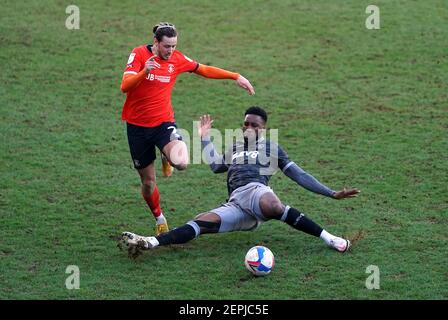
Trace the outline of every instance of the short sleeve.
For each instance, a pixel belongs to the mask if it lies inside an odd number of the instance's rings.
[[[135,48],[131,53],[128,59],[125,70],[124,69],[124,74],[136,74],[141,70],[143,65],[142,60],[141,54],[139,54],[139,50],[136,50],[139,48]]]
[[[179,58],[179,62],[178,73],[189,72],[193,72],[199,67],[199,63],[194,60],[191,59],[183,54],[179,52],[180,53]]]

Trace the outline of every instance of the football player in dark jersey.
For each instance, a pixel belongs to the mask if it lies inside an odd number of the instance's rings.
[[[266,129],[267,115],[261,107],[252,107],[246,110],[243,125],[244,141],[234,143],[232,147],[224,155],[220,155],[215,149],[209,135],[213,120],[208,114],[201,117],[198,132],[209,164],[214,173],[228,172],[227,182],[229,197],[228,201],[219,207],[200,214],[184,225],[154,237],[144,237],[131,232],[122,232],[122,241],[128,248],[130,255],[139,254],[140,250],[151,249],[165,245],[186,243],[202,234],[253,230],[263,222],[274,219],[283,221],[294,228],[316,237],[320,237],[328,246],[340,252],[346,252],[350,246],[349,240],[331,234],[325,230],[300,211],[282,203],[272,189],[268,186],[268,182],[275,169],[281,169],[284,174],[304,188],[312,192],[335,199],[340,199],[356,197],[361,190],[354,188],[335,191],[324,185],[290,159],[286,153],[278,144],[266,139],[262,133]]]

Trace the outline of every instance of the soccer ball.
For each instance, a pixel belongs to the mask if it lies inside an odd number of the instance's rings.
[[[245,257],[245,266],[250,272],[256,276],[264,276],[270,273],[274,266],[274,256],[270,249],[263,246],[255,246],[250,249],[247,253]]]

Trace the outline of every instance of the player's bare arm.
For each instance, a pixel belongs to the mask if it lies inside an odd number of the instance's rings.
[[[213,121],[214,121],[208,113],[207,115],[200,116],[200,121],[198,124],[198,133],[201,138],[201,139],[209,136],[209,133],[212,126]]]
[[[239,76],[237,80],[237,84],[242,88],[249,92],[250,95],[254,95],[255,93],[255,91],[251,83],[244,77],[240,75]]]
[[[348,198],[352,198],[357,197],[360,192],[361,192],[360,190],[356,188],[348,189],[348,191],[345,187],[344,189],[336,192],[333,196],[333,198],[338,200]]]
[[[152,70],[156,68],[160,68],[160,64],[155,61],[155,57],[156,57],[155,55],[151,57],[145,62],[145,65],[144,70],[146,74],[149,74],[151,70]]]

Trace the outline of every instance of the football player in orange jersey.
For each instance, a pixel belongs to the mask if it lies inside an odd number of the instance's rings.
[[[156,235],[169,231],[166,218],[163,214],[160,205],[160,197],[156,182],[156,176],[154,164],[156,157],[156,146],[161,151],[163,164],[163,173],[166,177],[172,174],[172,166],[180,170],[185,170],[189,162],[188,148],[176,131],[177,127],[171,102],[171,93],[178,75],[185,72],[193,72],[206,78],[235,80],[237,84],[251,95],[255,93],[252,85],[246,78],[239,74],[218,68],[201,64],[189,58],[176,49],[177,43],[177,31],[174,25],[169,23],[160,23],[153,27],[154,36],[152,45],[144,45],[134,48],[129,57],[123,76],[121,87],[122,92],[126,93],[126,100],[123,107],[122,119],[127,122],[127,132],[130,151],[135,167],[140,175],[142,195],[153,214],[156,220]]]

